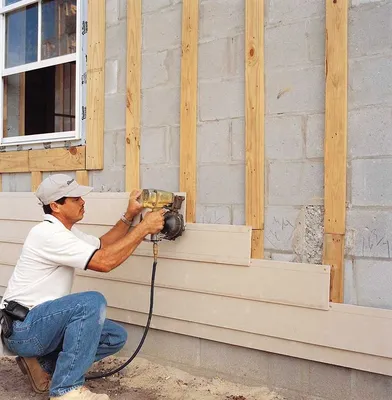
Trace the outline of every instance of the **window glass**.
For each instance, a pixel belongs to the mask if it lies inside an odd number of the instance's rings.
[[[37,61],[38,31],[38,7],[36,4],[10,13],[6,15],[6,41],[5,62],[6,68],[14,67],[20,65]]]

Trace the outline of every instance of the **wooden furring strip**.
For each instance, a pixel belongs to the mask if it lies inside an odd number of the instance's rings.
[[[42,172],[40,171],[33,171],[31,174],[31,191],[34,192],[37,190],[42,181]]]
[[[86,160],[86,170],[99,170],[104,168],[104,161],[103,157],[104,151],[104,130],[105,102],[105,49],[106,27],[106,4],[105,0],[88,0],[88,56],[87,61],[88,65],[87,76],[87,124],[86,141],[87,145]]]
[[[133,189],[140,187],[140,134],[141,112],[141,65],[142,61],[141,56],[142,15],[141,6],[141,0],[128,0],[127,7],[127,91],[126,114],[126,141],[125,145],[126,157],[126,191],[130,192]]]
[[[246,125],[246,224],[252,227],[253,231],[252,240],[252,258],[262,258],[264,253],[264,132],[264,17],[264,2],[260,0],[246,0],[246,70],[245,74],[246,82],[246,93],[245,97],[246,105],[245,115]]]
[[[87,170],[79,170],[81,171],[76,171],[76,180],[80,185],[89,186],[89,174]]]
[[[331,302],[343,302],[344,250],[344,238],[346,227],[346,190],[347,158],[347,113],[348,55],[347,40],[348,34],[348,0],[327,0],[326,5],[326,88],[325,111],[325,206],[324,229],[325,233],[324,244],[324,256],[323,263],[332,265],[331,286]]]
[[[197,100],[198,60],[198,37],[199,15],[199,0],[183,0],[182,28],[182,52],[181,75],[181,100],[180,123],[180,192],[186,192],[187,197],[186,214],[186,221],[190,223],[195,222],[196,218],[197,164]]]

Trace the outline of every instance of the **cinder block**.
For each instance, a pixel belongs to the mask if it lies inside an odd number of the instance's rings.
[[[114,167],[119,168],[125,168],[125,130],[122,131],[111,131],[105,132],[104,137],[104,168],[110,168]]]
[[[107,60],[105,66],[105,94],[113,94],[117,93],[118,87],[118,61],[116,60]]]
[[[392,104],[392,76],[391,72],[392,66],[392,56],[382,56],[378,57],[359,59],[351,62],[349,70],[349,104],[350,108],[357,108],[362,106],[382,104],[385,106]]]
[[[116,59],[124,57],[124,53],[126,49],[127,37],[126,30],[127,26],[125,20],[121,20],[118,24],[107,27],[106,32],[106,43],[105,41],[106,54],[105,55],[107,60],[110,59]]]
[[[151,165],[141,165],[141,187],[152,187],[159,188],[163,190],[172,191],[179,191],[179,168],[176,166],[164,165],[160,165],[156,167]]]
[[[391,259],[392,253],[392,211],[373,210],[373,209],[354,208],[347,211],[347,229],[353,232],[353,244],[350,246],[348,255],[356,257],[381,258]]]
[[[201,340],[200,367],[220,372],[229,375],[243,378],[244,379],[251,379],[263,385],[267,384],[268,380],[268,366],[270,354],[259,351],[255,351],[240,347],[227,345],[223,343],[214,342],[205,340]]]
[[[324,114],[315,114],[311,115],[308,115],[306,125],[306,158],[320,158],[324,157],[324,148],[325,126],[325,118]]]
[[[349,112],[348,121],[348,146],[349,154],[353,157],[376,156],[383,156],[392,155],[392,142],[390,138],[392,122],[392,112],[391,108],[364,108]]]
[[[313,63],[325,63],[325,27],[326,25],[325,18],[321,17],[319,18],[311,19],[306,21],[306,29],[308,52],[309,60]]]
[[[31,192],[31,173],[18,173],[16,174],[1,174],[2,182],[2,192]]]
[[[350,57],[358,57],[367,55],[378,54],[385,52],[390,52],[392,39],[392,3],[386,2],[373,7],[362,8],[364,7],[353,8],[349,14],[349,28],[350,34],[348,37],[349,51]]]
[[[91,175],[92,175],[91,181],[95,192],[123,192],[125,189],[125,172],[123,168],[116,167],[108,168],[103,169],[105,170],[96,171],[92,171]]]
[[[390,261],[386,261],[358,259],[354,261],[354,276],[357,286],[357,299],[358,305],[362,306],[392,309],[392,293],[391,289],[392,281],[392,271]]]
[[[160,52],[156,53],[142,54],[142,89],[151,88],[166,83],[168,80],[168,72],[165,65],[165,61],[167,56],[167,52]]]
[[[119,19],[122,20],[127,18],[127,1],[125,0],[118,0],[119,2]]]
[[[275,161],[270,163],[270,170],[268,182],[269,193],[268,200],[268,205],[289,205],[298,206],[310,204],[321,204],[323,197],[323,163],[315,161],[313,162],[285,162]]]
[[[314,67],[303,67],[287,68],[278,70],[271,67],[266,67],[266,104],[267,114],[273,114],[291,112],[324,112],[325,102],[325,79],[324,66],[316,66]]]
[[[154,88],[152,89],[147,89],[142,91],[142,125],[146,126],[179,125],[180,119],[180,88]]]
[[[230,158],[230,123],[227,119],[222,121],[210,122],[206,122],[201,125],[198,130],[197,141],[197,154],[199,163],[227,163]]]
[[[232,122],[231,153],[231,159],[234,161],[245,161],[245,121],[243,117],[238,119],[233,119]]]
[[[105,96],[105,130],[121,130],[125,129],[126,121],[126,101],[125,94],[114,94]]]
[[[180,6],[179,7],[158,13],[144,15],[143,20],[143,48],[151,52],[154,51],[160,51],[167,50],[171,48],[179,46],[181,43],[182,10]]]
[[[121,57],[116,60],[118,69],[117,74],[117,93],[126,94],[127,90],[127,60],[125,52]]]
[[[309,374],[310,362],[306,360],[298,359],[275,354],[271,354],[269,358],[269,384],[275,387],[300,391],[305,393],[308,392],[309,382]]]
[[[301,64],[306,64],[308,60],[308,54],[306,36],[306,20],[287,25],[279,25],[267,27],[265,31],[265,55],[266,65],[271,67],[296,65]]]
[[[142,13],[154,12],[162,9],[171,5],[171,0],[145,0],[143,1],[142,2]]]
[[[198,223],[215,224],[231,224],[231,211],[230,206],[206,206],[198,205],[196,211],[196,218]]]
[[[200,166],[198,169],[198,203],[203,204],[244,204],[245,190],[245,170],[243,165],[215,165],[213,166]]]
[[[274,253],[271,253],[270,259],[275,260],[273,261],[291,262],[295,262],[297,256],[294,254],[281,253],[277,253],[273,252]]]
[[[232,37],[244,32],[245,26],[245,5],[243,0],[210,0],[212,1],[207,1],[200,4],[200,17],[199,21],[200,37],[202,39],[211,38]]]
[[[231,80],[233,81],[209,82],[204,82],[199,84],[200,96],[199,95],[200,102],[199,106],[200,118],[202,121],[222,119],[230,118],[243,117],[245,114],[244,98],[245,84],[243,80]]]
[[[232,208],[232,215],[233,213],[232,220],[232,224],[235,225],[244,225],[246,224],[245,211],[245,207],[242,203],[242,205],[233,205]]]
[[[358,159],[352,161],[352,204],[359,206],[392,206],[392,187],[391,183],[392,165],[392,159]]]
[[[182,52],[181,48],[172,49],[167,51],[167,55],[164,63],[167,70],[168,76],[168,85],[180,87],[181,83],[181,58]]]
[[[297,224],[297,220],[299,216],[300,210],[290,207],[265,207],[265,248],[271,250],[292,251],[293,247],[292,240],[293,242],[293,235]]]
[[[267,117],[265,123],[265,154],[268,159],[299,159],[303,157],[304,137],[302,130],[302,117],[298,116],[285,116],[283,117]]]
[[[283,0],[270,0],[269,4],[268,15],[268,19],[269,23],[284,23],[289,21],[318,16],[320,17],[325,16],[325,0],[289,0],[291,1]]]
[[[368,373],[363,371],[353,370],[352,373],[353,391],[352,396],[352,400],[390,400],[391,396],[392,388],[392,377],[388,376]]]
[[[173,126],[169,128],[169,132],[167,134],[167,149],[168,147],[167,153],[169,156],[168,162],[172,165],[179,166],[180,162],[180,128],[178,127],[173,127]]]
[[[167,127],[159,127],[155,128],[142,128],[141,133],[140,160],[142,164],[159,164],[167,162],[167,154],[166,137]]]
[[[309,392],[313,395],[328,399],[329,400],[336,400],[351,399],[351,370],[335,366],[318,363],[311,363],[310,366]]]
[[[245,63],[244,62],[244,35],[241,35],[233,37],[228,37],[200,44],[199,48],[198,65],[198,74],[200,80],[220,78],[229,78],[237,76],[244,76]]]
[[[344,303],[349,304],[357,305],[357,301],[356,284],[354,276],[354,261],[351,259],[346,259],[345,261],[344,276]]]
[[[107,0],[106,3],[106,25],[109,26],[113,25],[117,23],[118,23],[119,18],[119,0]],[[120,1],[121,2],[125,2],[127,1],[121,0]]]
[[[153,329],[150,329],[140,353],[142,355],[150,356],[152,357],[196,367],[199,363],[200,353],[200,339],[192,337]],[[121,351],[120,356],[126,357],[133,352],[139,343],[143,333],[142,327],[122,323],[128,333],[128,340],[123,350]]]

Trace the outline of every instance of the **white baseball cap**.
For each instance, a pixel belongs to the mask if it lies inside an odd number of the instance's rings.
[[[47,205],[51,203],[64,197],[81,197],[86,195],[94,189],[92,187],[79,185],[73,178],[67,175],[63,174],[54,174],[45,179],[39,186],[35,194],[40,201],[43,205]]]

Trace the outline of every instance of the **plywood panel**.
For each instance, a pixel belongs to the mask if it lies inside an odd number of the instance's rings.
[[[369,354],[358,353],[344,350],[293,341],[279,338],[239,331],[221,327],[212,326],[157,316],[154,315],[151,323],[152,328],[156,329],[224,343],[279,354],[350,368],[381,374],[392,376],[392,359],[390,358],[376,356]],[[108,307],[108,317],[123,322],[143,326],[145,326],[146,320],[146,314]]]
[[[338,349],[384,357],[392,358],[392,344],[389,339],[392,326],[392,310],[368,310],[362,311],[360,307],[346,306],[342,308],[331,308],[329,312],[306,308],[289,306],[186,291],[179,291],[157,287],[155,293],[154,315],[239,331]],[[75,291],[88,290],[99,290],[106,296],[109,306],[144,313],[148,311],[149,286],[143,285],[109,281],[87,277],[78,276],[74,286]],[[339,335],[336,334],[336,327],[339,327]]]
[[[81,170],[85,169],[86,157],[86,146],[81,146],[77,147],[72,147],[68,149],[63,148],[29,151],[29,171],[45,171],[49,172],[54,171],[68,171]]]
[[[86,143],[87,147],[86,156],[86,163],[83,169],[92,170],[104,169],[104,161],[103,157],[104,151],[104,130],[105,108],[105,57],[106,35],[106,11],[105,0],[88,0],[88,43],[87,76],[87,122]]]
[[[245,73],[246,89],[245,97],[246,105],[245,115],[246,127],[246,224],[253,227],[252,242],[252,258],[263,258],[264,250],[263,240],[264,236],[264,2],[257,0],[246,0],[246,69]]]
[[[126,141],[125,145],[126,157],[126,191],[130,192],[134,189],[140,187],[140,134],[141,112],[141,41],[141,21],[142,17],[141,4],[141,0],[127,0],[127,92],[126,115]]]
[[[191,223],[196,221],[196,189],[197,182],[196,177],[197,161],[196,157],[197,147],[197,110],[198,50],[199,0],[183,0],[182,27],[182,53],[181,76],[181,104],[180,127],[180,190],[187,193],[187,206],[186,221]]]

